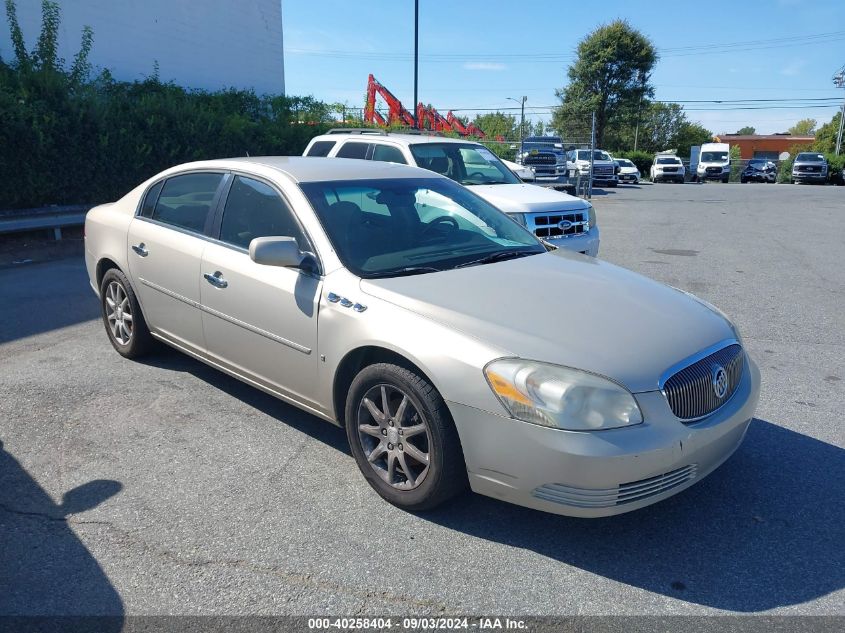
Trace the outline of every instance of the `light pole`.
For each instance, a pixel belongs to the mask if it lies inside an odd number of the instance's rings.
[[[839,155],[841,149],[843,132],[843,128],[845,128],[845,102],[843,102],[843,106],[841,112],[835,151],[836,155]],[[834,75],[833,79],[834,85],[839,88],[845,88],[845,65]]]
[[[520,103],[521,108],[520,125],[520,150],[519,157],[521,161],[523,153],[524,145],[524,125],[525,121],[524,116],[524,105],[527,100],[527,96],[522,96],[520,100],[514,98],[508,97],[505,99],[511,100],[515,102]]]
[[[418,111],[418,33],[419,11],[419,0],[415,0],[414,29],[414,97],[413,108],[415,128],[420,129]]]

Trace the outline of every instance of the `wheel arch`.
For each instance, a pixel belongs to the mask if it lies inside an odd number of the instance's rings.
[[[96,282],[98,290],[101,286],[103,278],[108,270],[113,269],[117,269],[126,276],[126,272],[122,270],[118,263],[111,258],[106,256],[99,259],[96,265]]]
[[[363,369],[368,366],[379,363],[391,363],[414,372],[431,384],[440,392],[440,390],[427,372],[416,362],[395,350],[377,345],[363,345],[347,352],[338,365],[334,375],[332,390],[332,403],[336,420],[340,426],[345,426],[345,413],[346,399],[349,388],[356,375]]]

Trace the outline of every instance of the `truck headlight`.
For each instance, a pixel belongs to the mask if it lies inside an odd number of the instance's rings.
[[[596,213],[594,208],[591,204],[588,208],[588,230],[589,230],[597,225],[597,220]]]
[[[513,358],[494,360],[484,368],[484,374],[492,390],[513,417],[523,421],[553,428],[576,431],[595,431],[630,426],[642,423],[642,414],[632,394],[622,386],[610,380],[591,373],[552,364]]]

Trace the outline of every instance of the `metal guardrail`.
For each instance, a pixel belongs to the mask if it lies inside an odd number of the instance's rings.
[[[63,227],[80,226],[84,224],[86,213],[95,205],[67,205],[63,206],[55,206],[32,209],[24,209],[0,211],[0,234],[37,230],[42,229],[53,230],[53,234],[56,240],[63,238],[61,231]]]

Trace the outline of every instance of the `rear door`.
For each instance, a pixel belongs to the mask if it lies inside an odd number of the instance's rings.
[[[314,403],[317,392],[317,309],[322,283],[320,275],[295,269],[257,264],[249,258],[248,247],[253,238],[271,236],[295,237],[301,251],[315,252],[286,200],[273,185],[252,177],[235,174],[225,201],[216,235],[219,239],[208,244],[202,257],[200,298],[203,306],[202,319],[209,356],[226,367],[303,402]]]
[[[130,274],[139,296],[146,319],[151,330],[165,336],[180,345],[200,352],[205,348],[200,311],[200,266],[214,209],[224,180],[224,173],[193,172],[173,176],[151,187],[146,196],[139,212],[130,224],[128,235],[128,254]]]

